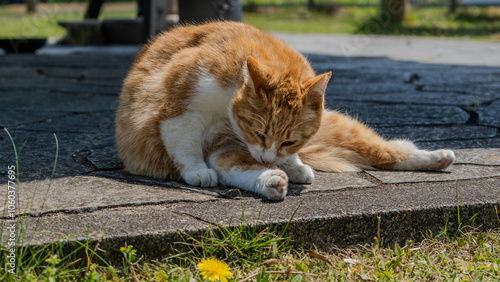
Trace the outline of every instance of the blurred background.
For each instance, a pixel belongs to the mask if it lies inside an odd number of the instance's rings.
[[[428,36],[481,39],[500,41],[500,0],[398,0],[394,5],[404,5],[396,9],[405,9],[400,18],[390,17],[383,13],[383,0],[241,0],[242,12],[241,20],[268,31],[299,33],[371,34],[389,35]],[[81,0],[0,0],[0,38],[47,38],[53,42],[62,40],[66,35],[68,22],[83,20],[88,12],[89,1]],[[132,0],[105,0],[96,15],[98,21],[118,19],[133,22],[141,13],[141,4]],[[170,25],[178,21],[179,3],[175,0],[166,0],[161,9],[168,19]],[[133,24],[128,28],[124,29],[133,34]],[[187,3],[196,1],[178,0]],[[119,22],[122,27],[127,21]]]

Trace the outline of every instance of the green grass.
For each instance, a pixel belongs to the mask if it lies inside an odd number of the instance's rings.
[[[351,34],[372,34],[422,36],[438,36],[496,40],[500,40],[500,7],[477,7],[459,8],[455,14],[447,15],[448,7],[412,8],[409,12],[401,25],[387,25],[377,19],[377,6],[373,7],[335,7],[324,10],[317,10],[309,11],[304,7],[288,7],[284,8],[270,7],[261,7],[253,8],[251,12],[244,12],[242,20],[265,30],[287,32]],[[84,3],[54,3],[39,5],[39,12],[35,15],[30,16],[25,14],[25,9],[23,5],[0,6],[0,38],[54,37],[59,38],[65,35],[65,30],[57,25],[58,21],[82,19],[86,7]],[[136,10],[135,3],[105,3],[100,18],[135,18]],[[285,2],[289,3],[294,1],[267,1],[271,3]],[[254,1],[258,3],[266,1]],[[343,0],[348,2],[353,0]]]
[[[363,19],[367,18],[376,12],[376,8],[346,8],[338,11],[338,15],[334,16],[327,13],[315,11],[309,12],[306,8],[300,7],[294,7],[292,8],[270,8],[262,9],[260,13],[255,13],[245,12],[243,15],[243,21],[265,30],[284,32],[305,33],[331,33],[352,34],[356,32]]]
[[[448,8],[444,7],[414,8],[409,11],[401,25],[389,25],[378,19],[378,11],[376,7],[341,7],[328,11],[308,11],[303,7],[277,8],[270,7],[259,9],[259,13],[253,12],[245,12],[243,20],[260,28],[267,30],[286,32],[317,33],[360,34],[396,35],[417,36],[459,37],[464,38],[500,40],[500,8],[496,7],[484,8],[477,7],[459,8],[455,14],[447,15]]]
[[[18,261],[19,267],[15,276],[6,273],[4,268],[0,269],[0,280],[5,281],[194,281],[202,281],[196,266],[204,258],[215,258],[228,264],[236,281],[252,277],[249,281],[282,281],[288,277],[289,281],[359,281],[363,280],[414,281],[490,281],[498,281],[500,277],[500,231],[492,231],[483,233],[461,232],[456,236],[443,232],[437,235],[428,234],[426,239],[418,243],[409,241],[403,246],[396,245],[392,248],[382,247],[375,238],[373,243],[349,249],[340,249],[334,254],[327,254],[312,250],[308,251],[294,248],[287,237],[282,237],[271,228],[267,228],[258,232],[245,226],[232,228],[219,227],[208,231],[202,239],[187,238],[181,243],[184,250],[158,261],[146,261],[139,259],[143,254],[137,253],[133,246],[122,246],[123,261],[122,265],[111,265],[97,256],[94,248],[90,248],[88,243],[83,243],[72,253],[65,255],[62,251],[63,247],[62,243],[56,243],[34,251],[25,250],[23,259]],[[83,259],[76,256],[77,251],[84,252],[88,255]],[[5,266],[5,259],[3,255],[0,263]]]
[[[26,15],[24,5],[0,6],[0,38],[38,38],[51,37],[60,38],[65,35],[65,29],[59,26],[57,22],[62,21],[79,20],[83,18],[86,7],[86,3],[56,4],[42,4],[38,6],[38,12],[34,15]],[[135,9],[136,5],[133,3],[111,3],[104,5],[100,18],[134,18],[136,14]]]

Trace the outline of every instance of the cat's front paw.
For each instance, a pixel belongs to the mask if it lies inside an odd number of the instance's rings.
[[[288,182],[288,178],[285,172],[278,169],[272,170],[267,170],[260,175],[257,185],[260,185],[260,190],[264,196],[271,200],[281,200],[286,196],[287,192]]]
[[[218,185],[218,180],[216,172],[212,169],[205,168],[203,169],[194,170],[190,171],[186,171],[182,173],[182,177],[186,183],[193,186],[208,187],[213,187]]]
[[[314,180],[314,171],[310,166],[306,165],[301,165],[293,168],[295,169],[288,171],[288,175],[291,182],[301,184],[311,184]]]

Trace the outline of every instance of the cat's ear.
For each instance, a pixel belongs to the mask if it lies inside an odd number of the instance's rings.
[[[307,92],[305,97],[305,101],[311,109],[317,110],[323,107],[324,94],[328,83],[331,77],[332,73],[328,72],[317,76],[313,78],[306,82],[305,86]]]
[[[245,84],[251,87],[256,90],[257,89],[266,83],[266,80],[267,76],[265,71],[265,67],[260,64],[254,57],[250,56],[249,56],[244,66],[244,80]]]

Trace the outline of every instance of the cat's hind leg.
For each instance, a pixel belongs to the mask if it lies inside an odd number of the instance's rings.
[[[288,185],[288,176],[283,170],[276,168],[268,168],[254,160],[250,153],[242,150],[226,150],[222,149],[212,153],[209,158],[209,163],[210,167],[216,170],[221,184],[253,192],[264,196],[271,200],[280,200],[286,197]]]
[[[409,149],[411,151],[411,155],[405,160],[399,162],[394,165],[393,170],[443,170],[453,164],[455,160],[455,155],[453,151],[444,149],[432,151],[420,150],[410,141],[406,140],[390,140],[389,143],[398,146]]]
[[[365,125],[350,117],[334,111],[325,111],[319,131],[299,153],[302,160],[316,169],[335,172],[352,171],[373,167],[381,169],[396,170],[444,170],[455,161],[454,153],[449,150],[439,150],[433,151],[419,150],[410,140],[387,140]]]
[[[405,170],[443,170],[453,164],[455,160],[454,152],[450,150],[436,150],[434,151],[420,150],[408,140],[403,143],[399,140],[395,142],[391,141],[380,142],[376,145],[371,145],[370,150],[364,152],[366,157],[372,166],[380,169]]]
[[[366,147],[358,151],[360,153],[365,157],[372,166],[376,168],[392,170],[443,170],[453,164],[455,160],[454,152],[450,150],[438,150],[430,151],[418,149],[414,144],[414,143],[408,140],[392,140],[388,141],[379,136],[371,138],[372,143],[365,144]]]

